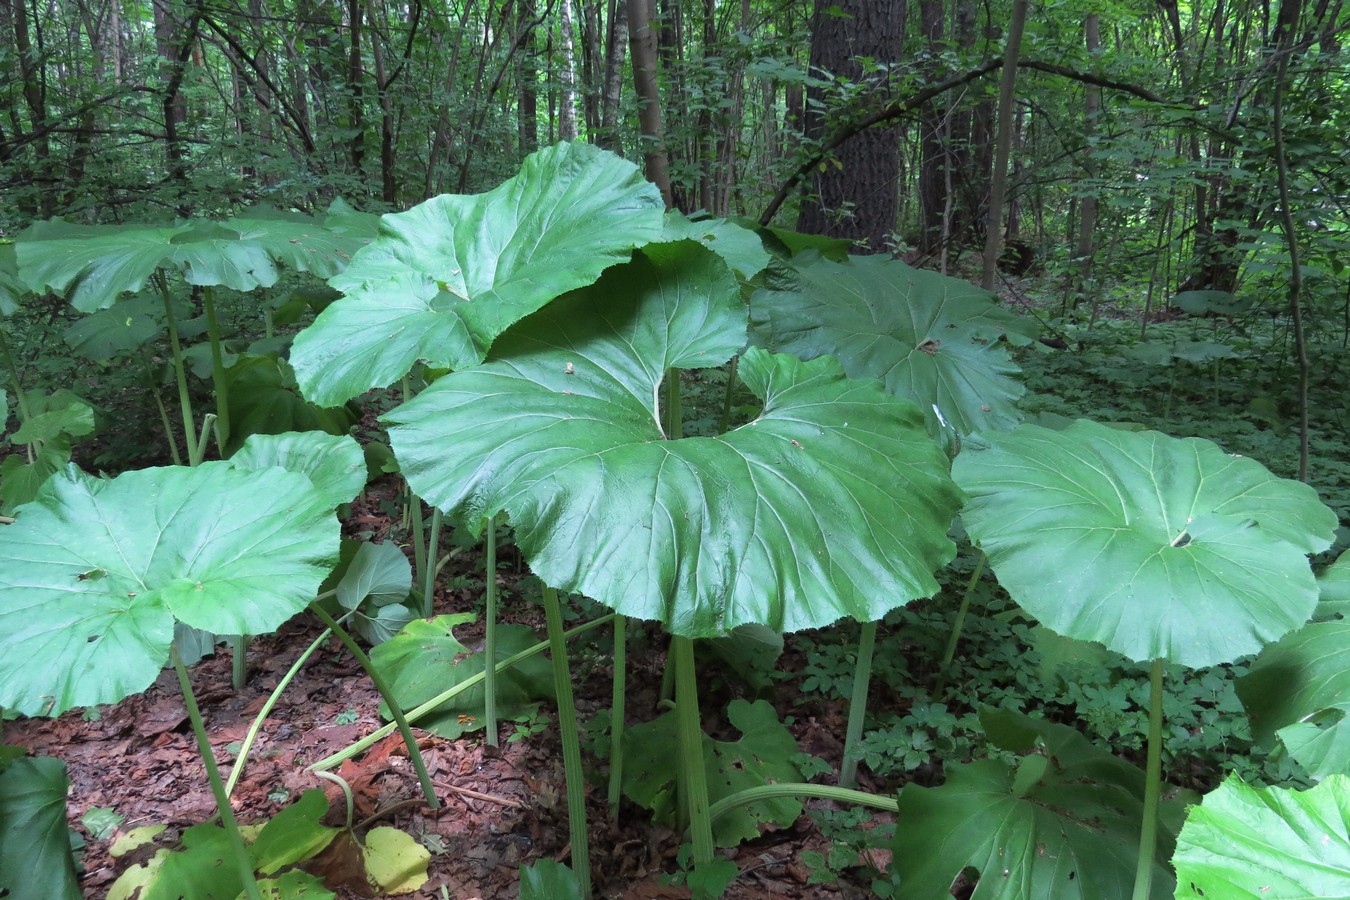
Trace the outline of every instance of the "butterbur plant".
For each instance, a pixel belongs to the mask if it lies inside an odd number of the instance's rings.
[[[1336,517],[1307,485],[1275,477],[1255,461],[1229,455],[1211,442],[1115,429],[1080,420],[1059,432],[1030,424],[968,444],[954,466],[954,477],[971,498],[962,516],[971,538],[988,554],[990,565],[1016,602],[1048,628],[1067,637],[1098,642],[1132,660],[1149,664],[1151,689],[1145,789],[1133,898],[1145,900],[1159,880],[1157,850],[1170,846],[1170,836],[1158,829],[1161,779],[1163,664],[1168,661],[1196,668],[1230,662],[1297,628],[1312,615],[1319,593],[1307,556],[1331,546]],[[1026,861],[996,887],[984,888],[992,872],[986,868],[977,896],[1035,896],[1032,885],[1047,884],[1047,861]]]
[[[502,513],[515,528],[517,545],[547,588],[544,597],[551,638],[561,632],[556,590],[583,593],[623,614],[658,621],[673,635],[681,821],[689,823],[696,867],[711,863],[713,842],[691,641],[757,622],[780,632],[825,626],[846,615],[866,622],[938,588],[932,573],[955,554],[946,532],[959,502],[944,455],[929,438],[918,407],[888,394],[879,381],[851,380],[831,357],[807,361],[750,347],[740,359],[739,376],[764,406],[750,422],[716,436],[683,438],[663,398],[673,370],[720,366],[746,346],[748,320],[732,261],[745,272],[756,266],[729,226],[675,224],[670,237],[696,238],[660,242],[660,212],[640,186],[637,216],[650,231],[627,230],[618,250],[612,222],[635,201],[587,189],[599,172],[614,171],[617,184],[635,183],[637,170],[593,149],[561,145],[531,157],[516,180],[493,192],[386,219],[381,239],[354,259],[342,280],[348,293],[295,342],[295,367],[310,398],[329,403],[396,377],[417,359],[456,368],[387,416],[392,447],[413,490],[447,515],[478,532]],[[573,860],[584,894],[589,894],[581,784],[564,649],[558,640],[553,653],[568,774]],[[607,234],[604,254],[593,247],[592,225]]]

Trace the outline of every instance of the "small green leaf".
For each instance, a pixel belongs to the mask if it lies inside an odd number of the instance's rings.
[[[227,455],[235,452],[249,435],[294,432],[321,431],[335,435],[345,435],[359,418],[346,406],[324,408],[308,402],[299,393],[291,367],[278,357],[243,354],[225,372],[229,394],[229,409],[232,425]]]
[[[1205,796],[1201,804],[1192,808],[1178,839],[1173,863],[1177,872],[1177,900],[1196,898],[1258,898],[1274,900],[1345,897],[1350,880],[1350,777],[1333,774],[1311,789],[1303,792],[1275,787],[1260,789],[1244,784],[1236,775],[1230,775],[1219,788]]]
[[[334,508],[353,499],[364,488],[366,471],[362,450],[354,439],[346,435],[337,436],[311,431],[276,434],[250,434],[241,447],[230,459],[231,466],[243,470],[256,470],[276,466],[308,477],[326,504]]]
[[[552,859],[542,858],[532,865],[520,867],[520,900],[582,900],[577,876],[567,866]]]
[[[1028,754],[1015,768],[994,760],[947,766],[945,783],[936,789],[909,784],[900,792],[898,821],[923,824],[897,828],[892,846],[895,870],[901,882],[900,897],[945,897],[957,876],[969,866],[981,873],[975,896],[981,900],[1098,900],[1130,896],[1138,853],[1144,779],[1141,771],[1089,742],[1075,730],[1008,711],[984,709],[980,718],[991,738],[1002,748]],[[1162,803],[1158,858],[1153,870],[1152,896],[1170,896],[1174,884],[1164,863],[1173,849],[1170,828],[1181,821],[1182,803],[1171,799]]]
[[[401,894],[414,892],[428,880],[427,869],[430,859],[430,853],[408,834],[395,828],[383,826],[372,829],[366,834],[363,847],[366,870],[371,882],[386,894]]]
[[[330,808],[323,790],[312,789],[304,792],[299,800],[280,811],[266,823],[249,849],[255,868],[264,875],[272,875],[284,867],[312,857],[327,847],[339,830],[319,824]]]
[[[125,817],[112,808],[92,807],[79,819],[94,840],[103,840],[110,836],[125,821]]]
[[[1350,551],[1344,554],[1317,579],[1321,597],[1316,611],[1320,620],[1307,625],[1263,650],[1246,675],[1238,679],[1235,688],[1251,721],[1254,738],[1268,745],[1276,734],[1299,763],[1316,779],[1335,773],[1350,773],[1350,682],[1350,621],[1344,620],[1346,595],[1350,580]]]
[[[338,602],[346,609],[353,610],[368,600],[374,608],[404,601],[412,587],[411,565],[402,550],[392,542],[377,544],[367,542],[361,544],[336,589]]]
[[[65,330],[64,340],[75,354],[94,361],[106,361],[128,353],[160,335],[165,330],[163,301],[158,297],[146,296],[127,299],[113,307],[95,312],[76,321]]]

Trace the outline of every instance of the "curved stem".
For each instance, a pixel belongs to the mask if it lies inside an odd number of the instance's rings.
[[[723,400],[719,432],[724,433],[728,431],[730,427],[731,410],[734,386],[737,379],[740,355],[732,356],[728,367],[726,383]]]
[[[182,465],[182,459],[163,400],[160,394],[148,352],[143,345],[140,349],[140,355],[145,372],[148,389],[156,405],[169,449],[173,465]]]
[[[191,685],[187,671],[175,644],[171,644],[170,651],[171,660],[176,672],[194,734],[229,845],[242,881],[244,895],[250,900],[261,900],[262,896],[254,874],[252,861],[245,846],[229,802]]]
[[[719,800],[709,808],[709,820],[714,821],[735,808],[757,802],[786,798],[819,798],[864,806],[892,813],[898,812],[898,802],[895,798],[876,795],[852,789],[807,783],[782,783],[757,786],[743,790]]]
[[[1163,690],[1163,658],[1153,660],[1150,676],[1150,690],[1149,723],[1144,804],[1139,853],[1132,900],[1148,900],[1151,888],[1153,863],[1157,844],[1158,809],[1161,790],[1161,769]]]
[[[397,726],[391,722],[351,745],[307,767],[312,770],[332,768],[363,752],[395,731]],[[406,713],[406,721],[413,722],[460,694],[483,683],[485,679],[484,673],[480,672],[468,678]],[[493,667],[499,673],[542,652],[550,646],[546,641],[534,645],[503,660]],[[570,638],[612,621],[617,615],[612,613],[573,628],[564,633],[564,638]]]
[[[685,812],[693,848],[693,859],[695,866],[710,863],[714,852],[703,751],[703,734],[700,721],[693,641],[689,637],[672,636],[671,647],[675,668],[676,718],[679,752],[680,802]]]
[[[941,697],[946,685],[949,667],[952,663],[968,611],[971,596],[983,573],[987,562],[987,556],[980,550],[977,563],[963,593],[962,599],[956,615],[945,651],[939,667],[939,680],[934,693],[935,697]]]
[[[556,590],[550,587],[544,587],[543,597],[558,709],[568,801],[569,830],[571,841],[572,869],[577,878],[580,895],[584,898],[592,897],[590,871],[588,833],[585,806],[585,774],[582,767],[579,730],[577,724],[561,609]]]
[[[840,788],[855,788],[859,756],[857,746],[862,736],[869,690],[874,648],[878,621],[862,623],[857,653],[857,658],[846,733],[846,741],[839,779]]]
[[[428,807],[434,810],[440,805],[428,772],[404,714],[387,683],[379,672],[345,629],[317,603],[311,603],[310,608],[338,638],[358,662],[370,678],[387,705],[404,741],[424,794]]]
[[[227,796],[231,795],[244,770],[252,746],[265,721],[280,698],[284,690],[299,672],[306,661],[331,634],[331,630],[325,629],[309,646],[291,666],[270,694],[254,720],[239,750],[225,786],[225,792]],[[315,600],[319,600],[335,592],[326,592]],[[352,615],[354,611],[342,616],[343,620]]]
[[[326,771],[316,770],[312,774],[338,785],[344,795],[346,807],[345,829],[351,830],[354,817],[354,801],[350,786],[347,781],[334,773]]]
[[[497,586],[496,582],[497,566],[496,517],[488,521],[485,543],[485,642],[484,646],[485,660],[489,663],[484,670],[484,719],[487,744],[494,747],[498,746],[498,723],[496,702],[497,696],[495,663],[497,651]]]

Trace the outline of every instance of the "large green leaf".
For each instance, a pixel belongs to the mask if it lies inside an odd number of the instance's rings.
[[[629,264],[607,272],[598,283],[551,304],[500,338],[488,364],[441,378],[414,400],[390,413],[391,443],[415,492],[475,528],[504,508],[516,527],[517,541],[536,573],[552,586],[588,595],[626,615],[659,620],[675,634],[713,637],[750,621],[789,631],[826,625],[847,615],[867,622],[938,587],[931,573],[954,555],[947,533],[959,496],[947,476],[945,458],[924,432],[921,414],[911,403],[888,395],[878,381],[849,381],[832,358],[806,362],[752,348],[742,359],[740,377],[766,404],[757,419],[722,436],[665,440],[655,400],[666,368],[714,366],[739,350],[745,321],[736,281],[717,257],[691,242],[651,245]]]
[[[356,255],[346,271],[330,283],[347,295],[324,311],[295,341],[291,360],[305,396],[322,405],[333,405],[402,377],[420,358],[435,367],[462,368],[478,364],[501,331],[566,291],[593,283],[603,269],[628,259],[633,249],[659,237],[663,225],[662,201],[654,186],[644,180],[636,166],[589,145],[563,143],[527,156],[520,173],[486,194],[435,197],[403,213],[384,216],[379,239]]]
[[[1260,790],[1244,783],[1233,774],[1191,811],[1178,838],[1174,862],[1178,879],[1177,900],[1201,899],[1309,900],[1350,896],[1350,777],[1335,774],[1306,792],[1273,787]]]
[[[997,305],[995,296],[966,282],[934,272],[916,269],[883,256],[853,257],[841,264],[809,254],[773,270],[781,276],[753,295],[751,302],[752,333],[758,345],[810,359],[827,353],[838,358],[850,376],[882,378],[890,391],[913,400],[923,409],[931,430],[940,422],[933,406],[963,435],[985,429],[1006,429],[1021,421],[1015,403],[1024,391],[1003,338],[1007,335],[1024,339],[1034,335],[1034,325]]]
[[[1277,734],[1293,756],[1317,779],[1333,773],[1350,773],[1350,621],[1344,619],[1346,594],[1350,592],[1350,553],[1345,553],[1319,578],[1320,598],[1316,617],[1325,620],[1311,623],[1263,650],[1247,674],[1237,680],[1237,692],[1249,716],[1256,740],[1269,743]]]
[[[962,516],[968,532],[986,553],[999,580],[1022,607],[1054,631],[1073,638],[1097,641],[1137,662],[1162,657],[1194,668],[1224,663],[1253,652],[1301,625],[1313,611],[1318,591],[1306,555],[1329,547],[1337,521],[1309,486],[1276,477],[1255,461],[1229,455],[1208,440],[1172,438],[1155,432],[1126,432],[1081,420],[1060,432],[1029,425],[980,441],[969,441],[953,467],[954,478],[972,497]]]
[[[445,690],[485,671],[486,658],[483,652],[473,652],[452,633],[455,628],[475,621],[471,612],[410,621],[399,634],[373,648],[370,659],[389,684],[393,695],[406,710],[421,705]],[[553,698],[551,667],[548,661],[536,655],[498,674],[496,703],[499,717],[506,718],[536,710],[541,700]],[[484,690],[481,684],[452,697],[419,721],[419,726],[452,740],[467,732],[483,728]],[[526,625],[499,624],[494,651],[498,662],[539,643],[537,637]],[[388,708],[382,704],[381,713],[389,718]]]
[[[727,707],[727,720],[742,735],[737,741],[719,741],[702,734],[703,761],[710,804],[747,789],[775,783],[794,783],[802,780],[800,769],[789,760],[800,751],[790,732],[780,722],[773,706],[767,702],[735,699]],[[628,727],[624,733],[623,792],[633,801],[653,811],[658,820],[674,825],[678,801],[676,772],[670,756],[679,739],[673,711],[644,724]],[[802,802],[793,798],[778,798],[740,806],[719,817],[713,824],[713,837],[719,846],[734,846],[759,835],[761,824],[770,823],[784,828],[801,816]]]
[[[1073,729],[1007,711],[984,710],[981,714],[982,722],[999,747],[1025,754],[1016,766],[993,760],[948,766],[946,783],[934,789],[909,783],[901,792],[893,858],[902,897],[935,898],[948,896],[953,880],[969,866],[981,875],[972,900],[1097,900],[1130,897],[1138,854],[1143,805],[1144,773],[1091,743]],[[1180,821],[1181,803],[1164,801],[1152,884],[1154,897],[1171,896],[1172,879],[1163,862],[1170,855],[1173,839],[1167,825]]]
[[[162,268],[178,268],[190,285],[227,287],[245,292],[277,283],[279,264],[327,278],[339,273],[357,249],[370,241],[365,235],[336,233],[310,217],[259,211],[247,217],[221,222],[190,220],[164,226],[132,225],[76,225],[57,219],[35,224],[22,234],[16,244],[18,277],[33,291],[50,291],[66,298],[78,310],[89,312],[110,307],[122,293],[140,291],[153,273]]]
[[[755,231],[725,219],[708,219],[693,221],[677,210],[667,212],[662,241],[695,240],[720,255],[738,277],[747,280],[752,278],[769,265],[772,256],[766,251],[760,238]]]
[[[90,477],[71,467],[49,480],[12,526],[0,529],[0,704],[30,715],[57,715],[70,707],[113,703],[150,685],[166,661],[176,618],[193,627],[221,634],[265,633],[308,605],[337,553],[340,526],[307,477],[275,468],[243,472],[222,461],[192,468],[168,467],[129,472],[109,481]]]
[[[77,900],[82,896],[73,861],[67,823],[66,802],[69,785],[65,763],[56,758],[19,758],[0,771],[0,896],[10,900]]]

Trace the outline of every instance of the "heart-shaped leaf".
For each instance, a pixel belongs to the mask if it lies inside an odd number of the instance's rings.
[[[892,392],[916,401],[935,432],[939,422],[934,405],[961,435],[984,429],[1007,429],[1021,420],[1015,404],[1024,391],[1003,339],[1006,335],[1024,340],[1035,335],[1033,324],[998,306],[994,295],[958,279],[909,266],[883,256],[852,257],[842,264],[808,254],[774,270],[779,276],[751,297],[752,336],[758,345],[810,359],[825,354],[837,357],[851,377],[881,378]]]
[[[663,221],[661,196],[634,165],[589,145],[563,143],[528,156],[519,174],[486,194],[437,196],[403,213],[384,216],[379,239],[356,255],[346,271],[330,283],[346,294],[296,338],[291,359],[305,397],[322,405],[333,405],[402,377],[420,358],[432,366],[458,369],[478,364],[501,331],[564,292],[592,283],[605,268],[628,259],[633,249],[659,237]]]
[[[1135,661],[1163,658],[1195,668],[1223,663],[1256,651],[1306,622],[1316,602],[1317,587],[1306,556],[1330,546],[1337,518],[1307,485],[1276,477],[1253,460],[1231,456],[1209,441],[1173,438],[1154,432],[1125,432],[1082,420],[1059,432],[1027,424],[1005,434],[969,442],[954,464],[954,478],[972,497],[962,515],[967,531],[985,552],[1000,582],[1023,608],[1060,635],[1098,642]]]
[[[1333,773],[1350,773],[1350,623],[1345,617],[1350,591],[1350,553],[1344,553],[1318,580],[1321,598],[1316,611],[1318,619],[1263,650],[1247,674],[1237,680],[1237,692],[1251,720],[1253,735],[1258,741],[1269,743],[1277,734],[1293,756],[1317,779]]]
[[[931,574],[955,553],[947,533],[959,496],[947,477],[945,457],[928,437],[914,404],[888,395],[878,381],[849,381],[833,359],[800,360],[751,348],[740,362],[740,377],[766,404],[758,418],[722,436],[665,440],[656,399],[665,370],[719,364],[742,346],[745,319],[736,281],[718,258],[692,242],[652,245],[627,265],[608,271],[597,284],[554,302],[501,337],[486,365],[442,377],[411,402],[389,413],[391,441],[406,478],[420,496],[477,528],[500,510],[507,510],[532,570],[552,586],[590,596],[628,616],[659,620],[675,634],[712,637],[753,621],[786,631],[823,626],[847,615],[867,622],[938,587]]]
[[[1174,863],[1178,880],[1177,900],[1225,898],[1269,898],[1275,900],[1345,897],[1350,880],[1350,777],[1335,774],[1305,792],[1275,787],[1260,789],[1245,784],[1235,775],[1230,775],[1219,788],[1205,796],[1201,804],[1192,808],[1178,838]]]
[[[0,704],[30,715],[57,715],[71,707],[113,703],[150,685],[166,661],[176,620],[218,634],[266,633],[309,604],[338,551],[338,521],[307,477],[275,468],[243,472],[221,461],[192,468],[168,467],[129,472],[110,480],[92,478],[71,467],[49,480],[13,525],[0,529]]]
[[[1091,743],[1073,729],[1004,710],[982,710],[980,719],[999,747],[1025,754],[1016,766],[992,760],[948,766],[945,784],[933,789],[910,783],[900,792],[898,820],[914,826],[896,828],[893,862],[903,897],[945,897],[961,871],[971,866],[981,874],[972,900],[1097,900],[1130,896],[1139,849],[1144,773]],[[1170,855],[1173,840],[1168,825],[1181,822],[1182,803],[1170,799],[1162,804],[1163,827],[1158,830],[1159,855],[1153,869],[1152,896],[1171,896],[1172,878],[1162,862]]]

